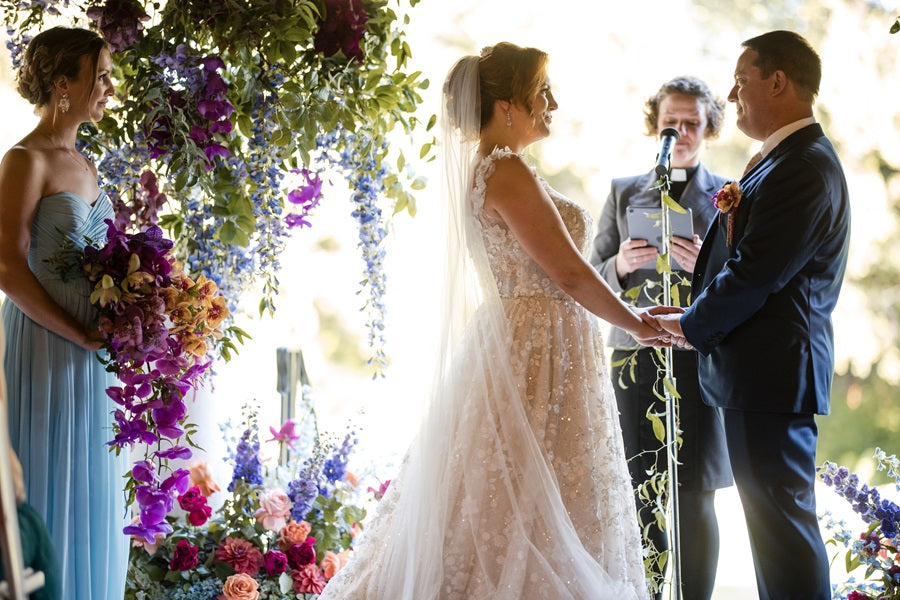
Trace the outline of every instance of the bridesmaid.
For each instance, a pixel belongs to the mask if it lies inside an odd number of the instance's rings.
[[[75,600],[122,599],[128,548],[122,529],[125,524],[124,499],[120,487],[126,464],[107,449],[111,403],[104,390],[113,382],[97,358],[96,314],[89,300],[90,286],[76,261],[62,271],[56,263],[73,246],[80,251],[86,237],[96,242],[105,241],[105,219],[114,217],[110,202],[99,188],[96,167],[74,147],[80,124],[99,120],[114,89],[110,79],[111,53],[100,35],[87,30],[56,27],[38,34],[29,44],[17,76],[18,92],[36,107],[40,119],[35,128],[5,154],[0,165],[0,288],[7,296],[0,311],[6,335],[4,366],[8,390],[11,443],[22,462],[29,501],[46,521],[57,555],[64,598]]]

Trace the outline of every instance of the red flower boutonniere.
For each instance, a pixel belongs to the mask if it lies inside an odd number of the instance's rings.
[[[721,189],[715,193],[711,200],[720,213],[720,217],[727,214],[727,226],[726,243],[729,248],[732,244],[733,230],[735,215],[742,197],[742,193],[737,181],[730,181],[723,185]]]

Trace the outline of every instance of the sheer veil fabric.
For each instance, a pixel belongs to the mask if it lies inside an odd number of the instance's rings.
[[[610,384],[605,370],[596,320],[544,277],[534,293],[522,295],[510,290],[496,269],[521,276],[519,265],[502,266],[517,254],[497,256],[512,246],[500,223],[486,225],[480,204],[494,162],[512,154],[499,149],[487,157],[476,157],[480,119],[477,55],[461,59],[451,70],[444,87],[443,134],[443,204],[447,244],[442,336],[435,378],[423,420],[399,471],[348,564],[324,589],[322,600],[421,600],[622,599],[646,597],[634,504]],[[594,356],[583,364],[581,352]]]

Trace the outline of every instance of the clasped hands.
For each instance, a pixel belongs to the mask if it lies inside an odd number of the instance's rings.
[[[681,314],[685,312],[683,308],[671,306],[655,306],[657,307],[637,308],[633,309],[641,319],[644,325],[638,332],[631,332],[636,341],[645,346],[666,347],[676,346],[687,349],[693,348],[685,339],[680,322]]]

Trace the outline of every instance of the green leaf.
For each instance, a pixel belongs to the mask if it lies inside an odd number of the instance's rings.
[[[664,423],[656,413],[653,413],[648,410],[646,417],[651,421],[655,439],[664,444],[666,440],[666,431]]]
[[[420,159],[424,159],[426,156],[430,151],[432,147],[432,143],[426,143],[421,147],[419,155]]]
[[[890,33],[892,34],[896,34],[900,29],[900,18],[898,18],[893,24],[890,29]]]
[[[680,399],[681,397],[676,388],[675,382],[672,378],[668,377],[663,377],[663,384],[668,393],[675,399]]]
[[[661,195],[663,204],[671,210],[678,213],[682,214],[686,213],[686,209],[680,205],[667,193],[664,193]]]

